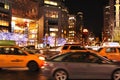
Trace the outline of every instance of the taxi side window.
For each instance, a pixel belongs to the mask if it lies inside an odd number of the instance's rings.
[[[0,48],[0,54],[4,54],[4,48]]]
[[[13,48],[13,54],[18,55],[26,55],[24,52],[17,48]]]
[[[107,48],[106,51],[108,53],[116,53],[116,48]]]
[[[61,49],[66,50],[67,50],[69,46],[65,46]]]
[[[0,48],[0,54],[13,55],[24,55],[26,54],[17,48],[11,47],[3,47],[5,48]]]
[[[70,50],[86,50],[86,49],[80,46],[72,46],[71,45]]]

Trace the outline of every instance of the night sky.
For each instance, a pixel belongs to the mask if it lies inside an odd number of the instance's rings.
[[[68,8],[70,14],[77,14],[77,12],[83,12],[83,16],[84,20],[83,18],[84,23],[84,27],[88,29],[94,33],[96,37],[100,37],[101,36],[101,32],[103,27],[103,8],[108,2],[108,0],[65,0],[65,3]]]

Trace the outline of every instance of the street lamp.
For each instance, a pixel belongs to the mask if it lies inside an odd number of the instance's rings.
[[[83,46],[85,41],[86,43],[88,36],[88,29],[83,29],[82,34],[82,42]]]

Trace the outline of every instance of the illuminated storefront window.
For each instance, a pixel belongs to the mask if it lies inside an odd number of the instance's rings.
[[[37,40],[37,26],[38,26],[34,20],[22,18],[12,17],[12,32],[20,34],[24,34],[27,35],[27,40],[28,38],[27,44],[29,45],[30,44],[35,45],[35,44]]]
[[[9,18],[10,18],[8,14],[2,13],[0,11],[0,26],[9,26]],[[7,22],[7,20],[8,20],[8,21]]]
[[[9,26],[9,22],[8,21],[0,20],[0,26]]]
[[[37,33],[37,29],[35,29],[31,30],[33,29],[29,30],[30,33],[35,34]]]
[[[29,38],[33,39],[36,38],[36,35],[31,34],[30,36],[29,34]]]
[[[56,33],[55,32],[51,32],[50,35],[51,36],[56,36]]]

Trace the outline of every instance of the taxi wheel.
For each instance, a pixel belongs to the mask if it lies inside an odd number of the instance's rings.
[[[57,80],[68,80],[68,75],[66,71],[61,69],[56,71],[55,71],[54,75],[54,79]]]
[[[114,72],[112,76],[112,80],[120,80],[120,69],[119,69],[115,71]]]
[[[38,64],[34,61],[32,61],[27,64],[29,65],[27,65],[30,71],[38,71],[39,69]]]

